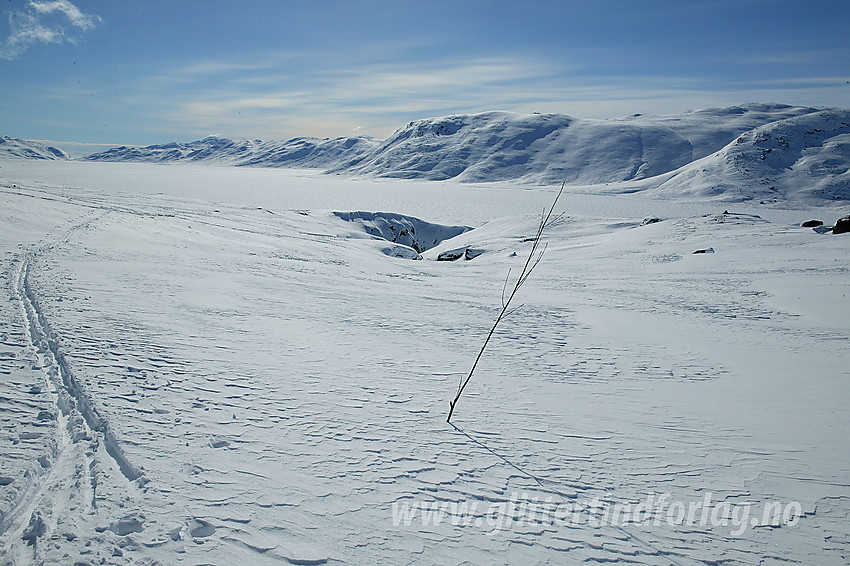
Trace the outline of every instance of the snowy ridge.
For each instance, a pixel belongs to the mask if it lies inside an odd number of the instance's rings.
[[[332,170],[387,177],[438,180],[451,179],[473,182],[513,180],[538,184],[555,184],[582,185],[643,179],[674,170],[720,149],[740,134],[768,123],[813,112],[813,108],[754,104],[723,109],[711,109],[670,116],[635,116],[614,120],[588,120],[557,114],[538,114],[524,115],[505,112],[494,112],[417,120],[398,130],[361,160],[343,165]]]
[[[679,196],[717,197],[734,200],[797,198],[804,195],[832,200],[848,198],[848,154],[845,124],[850,122],[847,109],[823,109],[775,104],[748,104],[661,116],[635,115],[613,120],[580,119],[560,114],[520,114],[496,112],[422,119],[407,124],[382,141],[367,137],[326,139],[296,138],[286,141],[234,140],[213,136],[189,143],[172,143],[141,148],[119,147],[84,158],[91,161],[199,162],[236,165],[320,168],[332,173],[375,177],[472,182],[512,181],[531,184],[584,186],[636,182],[641,184],[597,189],[604,192],[656,189],[666,197]]]
[[[453,179],[470,182],[512,180],[540,184],[592,184],[644,179],[672,171],[719,150],[743,133],[776,121],[815,112],[815,108],[770,104],[748,104],[734,107],[709,109],[668,116],[635,115],[615,120],[580,119],[560,114],[522,114],[495,112],[421,119],[407,124],[382,141],[367,137],[349,137],[326,139],[299,137],[284,141],[235,140],[214,136],[186,143],[175,142],[144,147],[119,147],[84,157],[92,161],[180,162],[211,162],[233,165],[324,168],[331,172],[394,178],[438,180]]]
[[[771,123],[744,133],[721,150],[684,168],[658,186],[654,191],[664,196],[718,197],[737,197],[742,200],[759,199],[763,201],[786,200],[850,200],[850,110],[833,109],[816,112]]]
[[[4,157],[47,160],[64,160],[70,157],[60,149],[33,141],[18,139],[4,136],[0,138],[0,157]]]
[[[243,166],[313,168],[331,173],[370,177],[471,182],[509,181],[523,184],[576,186],[591,192],[634,192],[652,190],[667,198],[678,196],[732,200],[778,201],[805,198],[840,200],[850,199],[850,151],[848,147],[849,110],[766,104],[750,104],[663,116],[635,115],[613,120],[589,120],[558,114],[519,114],[499,112],[427,118],[408,123],[383,141],[368,137],[346,137],[327,139],[300,137],[284,141],[237,140],[214,136],[191,142],[138,147],[123,146],[87,156],[83,160],[168,163],[207,163]],[[5,144],[17,149],[15,155],[59,159],[46,148],[18,140]]]
[[[236,140],[215,136],[210,136],[203,139],[186,143],[171,142],[167,144],[142,147],[131,147],[123,146],[87,156],[85,160],[94,161],[171,162],[211,162],[230,165],[250,165],[324,168],[344,160],[353,158],[371,148],[377,141],[365,136],[328,139],[301,137],[284,141]]]

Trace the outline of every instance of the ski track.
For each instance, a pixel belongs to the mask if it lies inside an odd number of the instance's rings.
[[[707,278],[688,269],[703,241],[732,245],[726,224],[708,218],[674,220],[633,231],[629,243],[591,235],[577,238],[591,251],[585,260],[571,259],[569,236],[548,251],[523,308],[500,328],[450,427],[444,421],[447,399],[494,316],[508,251],[523,249],[512,241],[476,261],[450,265],[385,258],[365,240],[352,239],[326,214],[276,213],[219,206],[216,213],[164,199],[125,197],[74,200],[95,209],[91,217],[50,246],[13,264],[14,295],[36,337],[58,328],[62,340],[38,353],[37,367],[56,414],[53,464],[34,479],[0,540],[12,563],[66,563],[98,557],[121,563],[404,563],[575,563],[703,564],[736,563],[842,563],[848,551],[848,480],[845,466],[811,469],[801,441],[771,444],[772,436],[707,410],[694,400],[731,385],[743,370],[723,363],[740,341],[767,352],[790,339],[814,348],[810,330],[793,315],[771,305],[757,278],[772,275],[740,263],[728,262]],[[473,525],[392,526],[392,504],[417,501],[507,504],[515,492],[563,503],[593,498],[635,504],[648,492],[668,492],[690,502],[708,492],[726,501],[803,498],[805,517],[794,528],[753,528],[740,538],[710,527],[630,525],[595,528],[533,523],[495,532]],[[110,453],[94,420],[59,410],[68,377],[77,383],[76,406],[93,402],[110,423],[107,432],[121,449]],[[36,512],[48,528],[33,549],[20,539]],[[841,277],[845,272],[801,263],[794,270]],[[751,237],[777,247],[768,226],[755,225]],[[822,329],[839,344],[847,341],[846,329]],[[622,266],[622,280],[600,267],[615,261]],[[146,486],[126,470],[141,463]]]
[[[79,556],[99,554],[101,549],[94,550],[86,534],[93,535],[96,542],[103,542],[103,536],[85,532],[80,522],[85,515],[97,515],[99,485],[106,495],[107,509],[115,502],[116,491],[138,496],[140,490],[129,482],[140,476],[124,457],[106,422],[97,413],[87,392],[77,383],[59,345],[60,338],[49,325],[29,282],[30,266],[39,254],[66,243],[74,232],[91,228],[104,214],[91,214],[86,220],[70,228],[60,238],[33,251],[20,254],[15,258],[9,271],[10,300],[19,310],[9,320],[26,339],[14,343],[29,356],[32,369],[41,373],[40,383],[31,386],[30,394],[38,394],[43,390],[52,403],[38,413],[38,420],[50,422],[51,441],[48,452],[37,459],[38,468],[28,470],[18,479],[30,482],[20,490],[18,498],[4,514],[0,526],[0,544],[5,558],[20,564],[41,564],[68,558],[65,546],[84,545]],[[115,486],[115,471],[124,476]]]

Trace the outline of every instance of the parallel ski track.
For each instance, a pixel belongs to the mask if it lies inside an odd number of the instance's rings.
[[[0,522],[0,552],[20,564],[39,564],[42,559],[38,539],[54,535],[60,520],[68,519],[67,512],[86,513],[97,507],[98,475],[111,469],[121,471],[119,477],[129,491],[134,491],[146,481],[139,469],[129,462],[120,447],[107,421],[101,417],[84,385],[76,377],[64,354],[59,337],[48,321],[30,281],[30,266],[39,254],[67,241],[73,232],[93,225],[110,212],[98,211],[65,232],[62,237],[16,258],[12,275],[12,293],[19,303],[30,344],[38,356],[47,388],[51,395],[58,423],[55,456],[46,472],[35,476],[14,507]],[[33,547],[30,552],[25,545]]]

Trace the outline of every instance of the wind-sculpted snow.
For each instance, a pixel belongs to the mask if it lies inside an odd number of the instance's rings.
[[[0,157],[6,157],[26,159],[51,160],[64,160],[69,158],[67,154],[60,149],[42,144],[38,142],[7,137],[0,137]]]
[[[410,181],[366,181],[275,170],[265,202],[247,204],[215,193],[178,197],[192,174],[206,184],[208,168],[69,162],[15,168],[0,168],[0,257],[7,295],[0,307],[0,491],[3,513],[0,546],[4,564],[340,564],[571,563],[676,564],[762,563],[845,564],[850,540],[846,355],[849,337],[847,234],[821,233],[799,224],[817,217],[831,226],[847,206],[793,207],[654,200],[649,193],[606,196],[565,193],[546,237],[546,254],[516,300],[523,306],[501,324],[449,426],[445,421],[448,403],[498,312],[506,275],[520,271],[550,189],[515,191],[502,187],[439,184],[450,207]],[[406,224],[417,229],[474,226],[407,260],[380,252]],[[324,208],[305,206],[320,185],[339,200]],[[441,254],[462,249],[485,251],[470,261],[436,261]],[[126,189],[133,174],[163,194]],[[222,167],[215,172],[232,180],[257,171]],[[132,482],[116,455],[115,447],[142,476]],[[330,211],[375,210],[383,199],[399,214]],[[52,169],[67,185],[41,180]]]

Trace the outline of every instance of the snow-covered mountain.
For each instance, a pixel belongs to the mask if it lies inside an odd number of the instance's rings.
[[[718,152],[689,164],[653,190],[665,196],[728,197],[738,195],[741,199],[780,200],[818,199],[837,200],[850,200],[850,109],[831,109],[806,114],[770,123],[742,134]]]
[[[60,149],[33,141],[18,139],[4,136],[0,138],[0,156],[16,158],[36,159],[59,160],[68,159],[68,155]]]
[[[521,114],[498,112],[428,118],[409,123],[384,140],[367,137],[346,137],[331,139],[301,137],[283,141],[237,140],[214,136],[195,141],[142,147],[118,147],[83,158],[90,161],[193,162],[245,166],[317,168],[331,173],[375,177],[473,182],[512,181],[527,184],[552,185],[595,185],[594,192],[629,192],[651,190],[667,196],[682,195],[740,200],[774,200],[802,198],[841,200],[850,198],[850,109],[830,109],[772,104],[748,104],[662,116],[636,115],[610,120],[582,119],[560,114]],[[59,150],[43,147],[32,156],[64,155]],[[28,149],[38,145],[14,140]]]
[[[92,161],[176,162],[186,161],[197,162],[212,162],[231,165],[245,165],[326,168],[359,156],[378,144],[378,140],[366,136],[325,139],[300,137],[283,141],[237,140],[214,136],[210,136],[200,140],[184,143],[173,142],[167,144],[142,147],[118,147],[83,158]]]
[[[400,129],[361,159],[342,165],[334,170],[388,177],[441,180],[451,178],[475,182],[508,180],[513,179],[530,183],[583,185],[643,179],[674,170],[720,149],[743,133],[772,122],[815,112],[814,108],[753,104],[721,109],[711,109],[669,116],[634,116],[613,120],[580,119],[560,114],[539,114],[523,115],[504,112],[494,112],[417,120]]]
[[[114,148],[85,158],[94,161],[192,162],[207,161],[235,165],[312,167],[337,172],[383,177],[436,180],[453,179],[472,182],[511,180],[542,184],[591,184],[643,179],[675,170],[719,150],[743,133],[774,122],[815,112],[819,109],[773,104],[750,104],[728,108],[703,110],[668,116],[635,115],[615,120],[580,119],[560,114],[521,114],[498,112],[421,119],[407,124],[383,141],[368,137],[325,139],[300,137],[285,141],[235,140],[214,136],[186,143],[175,142],[162,145]]]

